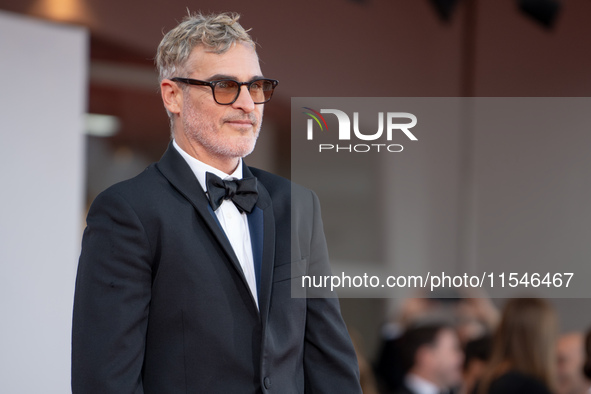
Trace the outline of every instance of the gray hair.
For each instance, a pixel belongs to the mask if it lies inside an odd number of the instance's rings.
[[[240,15],[236,13],[225,13],[204,15],[200,13],[190,14],[184,18],[182,22],[166,34],[159,45],[155,60],[159,75],[159,81],[174,77],[176,73],[183,73],[188,59],[193,49],[199,45],[205,46],[206,50],[218,54],[222,54],[229,50],[235,43],[245,43],[255,48],[255,44],[247,31],[238,22]]]

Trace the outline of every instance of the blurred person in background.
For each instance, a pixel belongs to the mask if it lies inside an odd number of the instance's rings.
[[[585,376],[588,380],[591,380],[591,329],[589,329],[585,336],[584,346],[585,352],[585,361],[583,369],[583,372]],[[588,391],[589,394],[591,394],[591,387]]]
[[[393,392],[396,394],[434,394],[449,393],[461,383],[461,369],[464,357],[462,352],[457,334],[453,327],[445,324],[428,324],[421,326],[411,327],[400,337],[397,343],[401,367],[404,374],[403,382],[398,389]]]
[[[492,343],[492,339],[490,335],[485,335],[483,337],[469,341],[465,346],[464,352],[465,356],[463,368],[463,373],[462,386],[459,392],[461,394],[468,394],[472,392],[476,384],[482,377],[490,357]]]
[[[585,355],[584,334],[579,332],[574,332],[563,335],[558,339],[556,347],[557,394],[588,394],[591,387],[591,381],[587,379],[584,373]]]
[[[465,293],[453,292],[448,289],[440,293],[438,298],[425,298],[420,296],[425,294],[416,294],[420,297],[415,297],[404,299],[396,315],[382,327],[382,343],[380,352],[375,365],[376,378],[382,391],[391,392],[400,386],[404,378],[404,373],[401,368],[397,345],[398,340],[407,328],[417,325],[438,322],[445,322],[456,330],[460,343],[464,346],[470,341],[491,334],[495,329],[499,319],[499,312],[496,306],[484,294],[475,292]]]
[[[494,335],[490,361],[481,379],[474,390],[474,394],[548,394],[555,388],[555,358],[554,347],[557,330],[557,319],[554,310],[546,300],[533,298],[517,298],[508,300],[504,307],[500,323]]]
[[[402,369],[400,359],[398,343],[401,335],[410,327],[427,320],[437,319],[444,313],[441,313],[440,303],[432,299],[417,297],[411,297],[403,300],[397,314],[388,322],[383,325],[381,334],[382,338],[381,349],[375,367],[376,376],[378,381],[378,385],[382,392],[391,392],[397,389],[402,385],[405,373]]]

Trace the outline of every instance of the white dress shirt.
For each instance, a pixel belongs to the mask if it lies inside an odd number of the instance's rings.
[[[231,200],[223,200],[221,204],[215,212],[215,214],[221,225],[238,259],[258,309],[258,300],[252,247],[248,222],[247,213],[241,213]],[[241,159],[234,173],[229,175],[213,167],[198,160],[187,153],[173,140],[173,145],[189,165],[195,175],[203,190],[207,191],[206,176],[206,172],[212,173],[223,179],[242,179],[243,175],[242,168],[243,164]]]
[[[405,384],[409,389],[415,393],[420,394],[439,394],[441,391],[436,385],[417,375],[410,373],[405,378]]]

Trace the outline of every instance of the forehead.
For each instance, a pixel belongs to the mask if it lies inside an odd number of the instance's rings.
[[[187,63],[190,76],[197,79],[205,79],[215,75],[222,75],[233,76],[241,80],[246,80],[254,76],[262,75],[258,58],[255,49],[248,44],[238,43],[232,46],[229,50],[221,54],[217,54],[213,52],[207,51],[203,45],[196,46],[192,51]]]

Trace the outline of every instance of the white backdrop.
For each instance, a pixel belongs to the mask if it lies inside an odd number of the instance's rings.
[[[70,391],[70,344],[73,291],[82,224],[84,163],[83,116],[86,106],[87,32],[82,28],[53,24],[0,11],[0,73],[2,77],[0,96],[0,258],[0,393],[26,393],[62,394]]]

